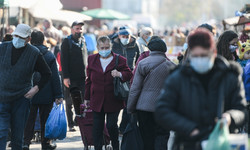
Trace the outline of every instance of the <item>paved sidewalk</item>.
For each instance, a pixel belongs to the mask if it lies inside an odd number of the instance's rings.
[[[67,137],[63,140],[58,140],[56,141],[57,147],[57,149],[55,150],[83,150],[84,145],[83,144],[81,138],[80,132],[78,127],[76,127],[77,132],[67,132]],[[41,146],[40,143],[38,143],[32,142],[35,143],[30,145],[30,150],[41,150]],[[12,150],[9,148],[7,148],[7,150]]]

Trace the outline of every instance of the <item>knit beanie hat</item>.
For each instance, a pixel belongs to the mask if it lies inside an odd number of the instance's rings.
[[[247,41],[241,44],[240,43],[237,45],[240,45],[239,50],[239,59],[243,60],[244,54],[248,51],[250,51],[250,40],[247,40]]]
[[[164,41],[159,37],[155,38],[152,38],[149,42],[147,46],[148,47],[150,51],[155,51],[166,52],[167,51],[167,47]]]

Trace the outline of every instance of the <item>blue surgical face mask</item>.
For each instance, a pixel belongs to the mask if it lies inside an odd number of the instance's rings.
[[[111,50],[110,49],[108,50],[99,50],[99,55],[105,58],[109,56],[111,54]]]
[[[214,62],[212,58],[208,56],[209,57],[190,57],[190,63],[191,67],[195,70],[194,71],[200,74],[204,74],[208,72],[213,68],[214,64]]]
[[[15,48],[17,49],[21,48],[25,46],[25,42],[27,42],[25,40],[18,37],[13,37],[13,38],[12,42]]]
[[[148,39],[147,37],[146,41],[148,44],[151,38],[151,36],[148,36]]]
[[[230,45],[229,48],[232,53],[235,52],[238,47],[239,46],[234,45]]]

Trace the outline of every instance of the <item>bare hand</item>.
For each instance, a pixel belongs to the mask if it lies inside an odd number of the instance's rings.
[[[84,100],[84,105],[88,108],[89,108],[90,102],[90,100]]]
[[[115,70],[112,71],[111,74],[113,77],[121,77],[121,72],[120,72],[115,69]]]
[[[191,132],[190,137],[193,137],[199,134],[200,131],[197,129],[195,129]]]
[[[70,84],[70,79],[69,78],[65,78],[64,80],[64,84],[68,89],[69,87],[71,83]]]
[[[28,91],[28,92],[23,96],[28,99],[32,99],[34,96],[39,90],[38,86],[37,85],[35,86]]]
[[[63,98],[59,98],[55,100],[56,105],[58,105],[62,103],[63,102]]]
[[[222,115],[222,120],[221,118],[220,128],[222,129],[225,123],[226,122],[229,127],[231,123],[231,118],[230,114],[226,113],[225,113],[223,114]],[[217,117],[215,120],[216,124],[219,120]]]
[[[229,127],[231,123],[231,118],[230,114],[226,113],[222,114],[222,119],[221,123],[220,128],[223,128],[223,125],[226,123]]]

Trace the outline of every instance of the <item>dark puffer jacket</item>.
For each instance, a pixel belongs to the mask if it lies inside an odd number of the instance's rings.
[[[179,66],[168,78],[160,95],[156,105],[156,110],[155,114],[156,120],[163,128],[175,131],[177,136],[176,140],[178,140],[182,142],[189,141],[191,132],[197,127],[203,135],[199,135],[198,138],[194,139],[195,141],[199,140],[206,139],[213,129],[217,115],[219,97],[224,97],[224,111],[231,115],[232,122],[230,126],[231,132],[236,128],[240,127],[246,122],[246,101],[244,93],[244,88],[242,80],[242,71],[240,66],[233,62],[229,62],[223,58],[217,57],[213,68],[214,72],[209,80],[208,91],[205,91],[200,81],[197,77],[197,75],[189,65],[189,63],[183,66]],[[219,91],[223,88],[222,92]],[[220,86],[224,86],[221,89]],[[219,95],[223,93],[223,96]]]
[[[114,39],[113,45],[112,47],[112,51],[117,54],[119,54],[127,59],[127,62],[130,69],[133,70],[135,66],[135,64],[140,55],[140,53],[138,45],[136,41],[136,38],[133,36],[132,35],[129,43],[129,44],[125,46],[123,46],[118,37]]]

